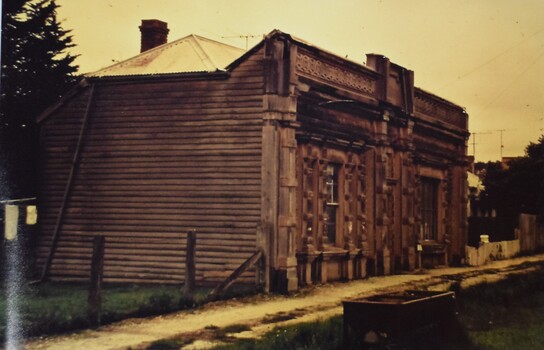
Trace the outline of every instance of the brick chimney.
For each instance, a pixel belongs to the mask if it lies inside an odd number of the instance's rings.
[[[160,45],[167,43],[167,38],[169,31],[167,23],[156,19],[149,20],[142,20],[141,26],[139,26],[141,33],[141,51],[139,52],[144,52]]]

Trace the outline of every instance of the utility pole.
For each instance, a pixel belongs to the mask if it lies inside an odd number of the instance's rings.
[[[240,38],[245,39],[245,46],[246,52],[248,49],[248,42],[249,38],[258,38],[262,36],[260,35],[239,35],[237,36],[222,36],[221,38],[225,39],[226,38]]]
[[[500,159],[502,162],[503,154],[504,145],[503,142],[503,132],[512,130],[514,129],[499,129],[495,131],[498,131],[500,134]]]
[[[477,132],[471,133],[472,138],[473,154],[474,159],[476,155],[476,136],[479,135],[490,134],[492,133],[488,131],[486,132]]]

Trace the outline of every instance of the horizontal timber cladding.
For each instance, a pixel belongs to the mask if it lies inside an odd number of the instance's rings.
[[[97,81],[78,167],[73,181],[49,275],[52,279],[67,281],[85,281],[89,278],[93,235],[106,236],[104,275],[106,282],[180,283],[184,280],[185,266],[186,232],[192,229],[197,229],[196,274],[198,284],[215,284],[225,278],[252,254],[256,247],[256,229],[260,220],[262,115],[263,109],[263,78],[262,53],[256,53],[223,78],[185,80],[181,78],[111,81]],[[41,239],[37,249],[37,266],[42,268],[46,260],[89,96],[88,89],[71,99],[46,119],[42,125]],[[254,282],[253,270],[241,276],[241,282]]]

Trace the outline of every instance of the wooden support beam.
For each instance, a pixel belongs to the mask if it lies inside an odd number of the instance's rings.
[[[81,127],[76,147],[72,161],[71,169],[68,178],[65,189],[61,206],[58,214],[48,255],[41,274],[40,281],[41,282],[45,281],[50,268],[57,243],[66,207],[71,191],[73,180],[79,164],[80,156],[83,144],[83,140],[86,129],[94,94],[94,85],[91,85],[91,89]]]
[[[240,276],[246,271],[257,263],[264,253],[259,249],[241,265],[228,277],[211,292],[207,297],[212,300],[216,298],[221,295],[224,291],[234,283],[239,276]]]

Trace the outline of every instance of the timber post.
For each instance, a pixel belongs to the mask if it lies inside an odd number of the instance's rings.
[[[88,313],[91,324],[99,326],[101,322],[102,300],[102,288],[103,272],[104,260],[105,240],[105,236],[95,236],[93,242],[93,249],[91,265],[90,286],[88,300]]]
[[[185,283],[184,289],[186,297],[192,300],[194,296],[195,282],[196,271],[195,270],[195,261],[196,239],[196,230],[195,229],[188,231],[187,236],[186,246]]]

